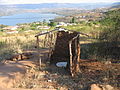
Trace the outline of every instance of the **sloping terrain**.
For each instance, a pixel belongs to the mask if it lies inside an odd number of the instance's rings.
[[[59,68],[54,65],[50,65],[46,62],[50,62],[48,61],[42,61],[44,62],[41,67],[41,70],[39,67],[38,58],[38,54],[35,52],[33,52],[33,56],[29,59],[22,60],[16,61],[7,61],[5,64],[1,63],[0,68],[0,90],[40,90],[62,90],[88,90],[91,84],[95,83],[100,84],[109,84],[113,86],[114,87],[119,87],[120,73],[120,69],[119,71],[120,66],[117,62],[113,64],[109,62],[100,62],[93,60],[81,60],[80,69],[81,69],[81,73],[76,77],[71,77],[71,75],[67,72],[65,68]],[[45,60],[47,57],[47,50],[43,49],[45,50],[41,50],[42,58],[42,60]],[[113,89],[116,90],[118,89]]]
[[[33,59],[29,59],[29,60],[16,61],[12,61],[8,60],[10,61],[5,61],[4,63],[0,63],[1,64],[0,67],[0,84],[1,82],[0,87],[4,87],[8,88],[13,87],[16,82],[17,82],[23,77],[27,70],[27,68],[32,67],[36,66],[35,65],[35,62],[33,62]]]

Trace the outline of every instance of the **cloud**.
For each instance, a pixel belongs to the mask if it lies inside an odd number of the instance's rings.
[[[62,0],[64,1],[60,0],[0,0],[0,4],[31,4],[44,3],[84,3],[89,2],[87,3],[101,2],[116,2],[119,0]]]

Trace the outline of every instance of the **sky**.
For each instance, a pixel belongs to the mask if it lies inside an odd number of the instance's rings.
[[[0,4],[33,4],[46,3],[90,3],[103,2],[111,2],[109,3],[114,2],[120,2],[120,0],[62,0],[64,1],[60,0],[0,0]]]

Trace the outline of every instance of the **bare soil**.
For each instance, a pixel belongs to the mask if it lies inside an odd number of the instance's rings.
[[[1,63],[0,68],[0,90],[41,90],[63,90],[88,90],[89,86],[94,83],[101,84],[109,84],[115,87],[119,88],[120,86],[119,81],[120,83],[120,64],[118,63],[114,63],[104,62],[100,62],[92,60],[82,60],[80,64],[80,67],[81,71],[78,76],[74,77],[70,77],[72,76],[67,72],[65,68],[59,68],[54,65],[49,65],[49,61],[45,60],[47,59],[47,56],[48,50],[44,49],[42,49],[41,52],[43,62],[41,69],[39,69],[38,55],[37,52],[32,51],[33,55],[30,59],[21,60],[17,61],[7,61],[5,64]]]

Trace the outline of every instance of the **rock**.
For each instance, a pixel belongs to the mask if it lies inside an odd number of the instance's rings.
[[[89,87],[92,89],[89,90],[102,90],[97,84],[93,84]]]
[[[10,60],[15,61],[27,59],[32,58],[30,57],[34,54],[30,53],[20,53],[22,54],[17,54],[12,56],[9,58],[7,59]]]
[[[89,90],[116,90],[110,85],[101,85],[97,84],[93,84],[89,87],[92,89]]]
[[[111,61],[105,61],[104,65],[105,64],[107,65],[112,63],[111,62]]]
[[[103,85],[103,90],[116,90],[110,85]]]

